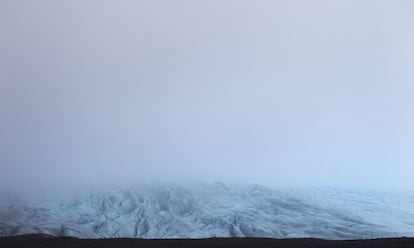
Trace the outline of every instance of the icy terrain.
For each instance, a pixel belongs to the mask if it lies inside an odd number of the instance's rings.
[[[217,184],[190,186],[157,186],[110,190],[94,190],[78,193],[29,198],[1,195],[0,202],[0,236],[15,235],[29,233],[42,233],[54,235],[74,236],[84,238],[119,237],[165,238],[245,237],[269,237],[276,238],[311,237],[329,239],[350,239],[407,236],[414,236],[414,193],[391,193],[323,188],[308,190],[274,190],[257,186],[237,186],[229,187],[223,184]]]

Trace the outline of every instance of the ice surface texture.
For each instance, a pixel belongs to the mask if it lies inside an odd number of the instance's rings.
[[[228,187],[223,184],[217,184],[180,187],[181,186],[165,186],[137,187],[125,189],[103,190],[93,190],[86,192],[30,199],[2,195],[0,199],[0,236],[5,236],[32,233],[41,233],[60,236],[72,236],[83,238],[134,237],[145,238],[195,238],[218,237],[265,237],[278,238],[311,237],[327,239],[358,239],[386,237],[414,236],[414,193],[391,193],[323,188],[309,190],[273,190],[258,186],[238,186]]]

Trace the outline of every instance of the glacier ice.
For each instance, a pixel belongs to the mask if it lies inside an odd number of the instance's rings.
[[[0,236],[39,233],[61,236],[72,236],[83,238],[135,237],[144,238],[196,238],[219,237],[259,237],[282,238],[309,237],[329,239],[352,239],[405,236],[414,236],[414,193],[398,193],[327,188],[320,188],[301,190],[275,190],[255,185],[251,186],[229,186],[219,183],[204,185],[181,186],[171,185],[159,185],[106,190],[91,190],[31,199],[22,197],[0,195]]]

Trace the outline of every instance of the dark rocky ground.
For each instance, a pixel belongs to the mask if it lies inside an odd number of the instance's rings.
[[[115,248],[119,247],[128,248],[136,247],[149,248],[159,248],[163,247],[174,248],[199,247],[203,248],[212,247],[222,248],[251,247],[257,247],[276,248],[280,247],[289,248],[320,248],[363,247],[370,247],[374,248],[389,247],[414,247],[414,238],[377,239],[369,240],[331,241],[333,240],[307,239],[271,239],[249,238],[222,238],[200,239],[155,240],[137,239],[81,239],[65,237],[51,237],[43,235],[22,235],[24,236],[4,237],[0,238],[0,248],[23,248],[27,247],[34,248],[69,248],[74,247],[81,248],[106,247]]]

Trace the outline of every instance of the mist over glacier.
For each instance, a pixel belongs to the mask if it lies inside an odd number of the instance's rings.
[[[220,237],[254,237],[287,238],[309,237],[328,239],[361,239],[385,237],[414,236],[414,192],[392,192],[361,190],[348,190],[335,188],[283,189],[276,190],[256,185],[236,185],[230,186],[220,183],[208,184],[174,185],[170,184],[137,186],[128,188],[98,188],[79,191],[58,191],[41,196],[31,197],[3,196],[0,200],[0,236],[39,233],[60,236],[73,236],[83,238],[104,238],[125,237],[148,238],[197,238]]]
[[[0,0],[0,236],[36,233],[87,238],[116,237],[167,238],[242,237],[270,237],[275,238],[308,237],[339,239],[414,236],[414,45],[414,0],[207,0],[127,0],[119,1],[95,0],[42,0],[34,1]],[[138,182],[146,186],[132,186]]]

